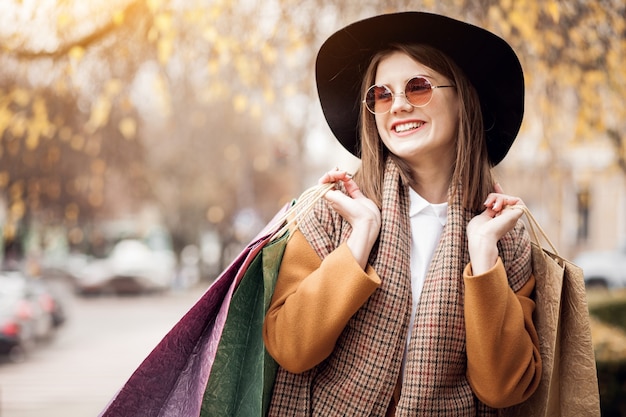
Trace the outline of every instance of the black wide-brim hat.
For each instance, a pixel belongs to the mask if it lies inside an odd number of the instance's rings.
[[[320,48],[316,62],[316,81],[322,110],[333,133],[342,145],[358,158],[360,143],[358,123],[362,98],[361,83],[370,62],[374,55],[391,44],[398,43],[426,44],[438,49],[454,60],[463,71],[478,92],[483,117],[490,163],[495,166],[504,158],[516,138],[522,121],[524,108],[524,80],[521,65],[515,53],[506,41],[485,29],[441,15],[422,12],[404,12],[381,15],[356,22],[332,34]]]

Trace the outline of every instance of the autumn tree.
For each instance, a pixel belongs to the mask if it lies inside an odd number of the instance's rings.
[[[507,39],[522,58],[527,85],[527,113],[522,132],[543,171],[566,172],[567,162],[562,149],[611,138],[617,162],[624,159],[625,110],[621,99],[625,96],[624,3],[617,0],[598,1],[512,0],[387,1],[291,0],[253,1],[200,0],[181,2],[166,0],[118,0],[99,3],[57,0],[36,8],[15,0],[0,5],[0,124],[2,159],[0,186],[15,218],[50,207],[50,218],[66,221],[68,215],[91,221],[98,215],[116,216],[137,210],[137,205],[148,200],[157,205],[181,243],[192,241],[201,228],[214,228],[227,235],[239,212],[254,209],[266,220],[282,203],[298,195],[326,166],[313,166],[307,149],[323,138],[333,142],[317,104],[313,72],[316,51],[330,33],[349,22],[379,13],[418,9],[442,13],[484,26]],[[57,200],[26,198],[29,180],[42,196],[55,195],[54,180],[44,181],[38,170],[53,163],[57,154],[64,173],[57,188],[67,194]],[[94,189],[102,186],[101,199]]]

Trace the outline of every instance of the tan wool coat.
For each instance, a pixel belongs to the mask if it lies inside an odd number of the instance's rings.
[[[524,401],[533,393],[541,377],[539,344],[532,320],[534,279],[530,272],[530,243],[521,221],[499,244],[500,258],[496,266],[481,276],[472,276],[464,228],[473,215],[460,206],[460,195],[453,196],[441,240],[433,258],[420,300],[408,352],[404,379],[400,374],[408,330],[411,301],[409,261],[411,240],[408,213],[408,191],[395,164],[389,159],[385,173],[381,234],[365,272],[359,267],[344,242],[350,231],[349,225],[321,201],[314,212],[293,236],[286,249],[273,298],[264,326],[264,338],[268,350],[280,364],[269,414],[273,416],[459,416],[496,415],[496,409]]]

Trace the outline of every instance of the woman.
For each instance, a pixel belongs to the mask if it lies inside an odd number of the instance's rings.
[[[330,191],[292,237],[286,249],[271,305],[264,322],[264,338],[268,352],[280,363],[269,415],[370,416],[456,416],[495,415],[497,409],[523,402],[536,390],[541,374],[540,346],[532,320],[534,278],[531,273],[529,238],[520,220],[521,211],[510,207],[523,203],[519,198],[505,195],[492,178],[491,167],[500,162],[514,141],[523,116],[523,77],[517,56],[503,40],[480,28],[438,15],[414,12],[378,16],[355,23],[333,34],[320,49],[317,61],[317,83],[322,107],[329,126],[342,145],[361,158],[362,166],[353,179],[346,171],[334,170],[322,176],[320,183],[336,182],[339,189]]]

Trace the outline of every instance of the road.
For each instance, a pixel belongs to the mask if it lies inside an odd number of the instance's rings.
[[[69,319],[51,341],[35,350],[26,361],[17,364],[5,362],[0,363],[0,417],[82,417],[97,416],[108,402],[152,349],[202,294],[205,288],[196,289],[162,295],[81,298],[69,297]]]

